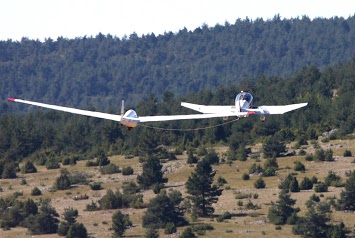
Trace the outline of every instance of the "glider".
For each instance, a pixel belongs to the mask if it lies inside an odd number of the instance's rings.
[[[127,127],[129,129],[136,127],[138,123],[163,121],[195,119],[218,118],[222,118],[227,121],[229,117],[235,117],[240,118],[247,117],[254,114],[259,114],[262,121],[265,121],[265,114],[283,114],[290,111],[304,107],[309,103],[304,103],[276,106],[264,106],[252,107],[251,105],[253,98],[250,93],[241,91],[235,98],[235,105],[227,106],[216,106],[202,105],[183,102],[182,101],[181,106],[200,112],[199,114],[154,116],[143,116],[139,117],[135,111],[131,109],[124,113],[124,102],[122,100],[121,115],[110,114],[106,113],[90,111],[42,103],[12,98],[8,98],[8,101],[22,103],[45,108],[77,114],[110,120],[116,121]]]

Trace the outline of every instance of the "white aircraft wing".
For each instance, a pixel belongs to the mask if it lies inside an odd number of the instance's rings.
[[[75,114],[83,115],[88,116],[105,119],[116,121],[120,121],[122,116],[118,115],[105,113],[99,112],[90,111],[72,108],[60,106],[53,105],[35,102],[18,99],[10,98],[8,98],[9,101],[22,103],[36,106],[55,110],[67,112]]]
[[[254,114],[283,114],[287,112],[291,111],[304,107],[308,105],[308,103],[300,103],[298,104],[294,104],[278,106],[260,106],[254,109],[245,109],[245,110],[250,112],[252,111],[256,113]]]
[[[219,113],[229,113],[234,111],[234,112],[236,111],[236,107],[234,106],[219,106],[203,105],[195,104],[191,103],[181,102],[181,106],[197,111],[203,113],[208,113],[212,114]]]
[[[180,115],[176,115],[156,116],[143,116],[136,118],[137,123],[138,122],[156,122],[161,121],[180,120],[197,119],[218,118],[226,117],[241,116],[246,116],[251,114],[255,114],[255,112],[244,112],[232,113],[228,112],[230,113],[212,113],[200,114]],[[132,118],[124,118],[126,119],[135,120]]]
[[[154,122],[176,120],[200,119],[209,118],[213,118],[235,116],[246,116],[251,114],[255,114],[255,112],[239,112],[237,113],[225,112],[223,113],[198,114],[184,115],[174,115],[152,116],[130,117],[123,117],[123,119],[134,122]],[[121,121],[121,116],[119,115],[90,111],[72,108],[66,107],[47,104],[30,101],[20,99],[8,98],[9,101],[27,104],[40,107],[71,113],[75,114],[88,116],[105,119],[116,121]]]

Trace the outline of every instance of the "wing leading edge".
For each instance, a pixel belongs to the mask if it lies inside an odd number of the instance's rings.
[[[40,107],[71,113],[81,115],[89,116],[98,118],[111,120],[116,121],[120,121],[122,116],[118,115],[105,113],[99,112],[90,111],[72,108],[47,104],[35,102],[19,99],[12,98],[8,98],[9,101],[27,104]]]
[[[56,110],[81,115],[89,116],[98,118],[111,120],[120,122],[122,118],[123,119],[128,121],[137,122],[154,122],[165,121],[178,120],[199,119],[216,118],[220,117],[239,116],[247,116],[251,114],[256,114],[253,112],[245,112],[237,113],[225,112],[219,113],[201,114],[179,115],[153,116],[131,117],[128,116],[123,118],[119,115],[90,111],[72,108],[60,106],[41,103],[30,101],[19,99],[12,98],[8,98],[9,101],[27,104],[44,108]]]

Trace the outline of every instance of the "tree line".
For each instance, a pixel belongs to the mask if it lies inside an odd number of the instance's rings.
[[[318,18],[312,20],[305,16],[292,19],[283,19],[277,14],[273,19],[265,20],[261,18],[254,20],[247,19],[212,27],[204,25],[192,31],[183,29],[176,33],[168,32],[162,35],[147,34],[139,37],[134,33],[121,39],[110,35],[85,36],[72,39],[60,37],[56,39],[47,39],[43,42],[24,38],[20,41],[0,41],[0,95],[4,97],[15,97],[71,106],[103,108],[116,108],[122,98],[136,105],[142,98],[152,93],[161,98],[161,92],[168,91],[174,92],[178,96],[209,89],[213,91],[221,85],[228,85],[246,79],[255,79],[261,76],[289,76],[306,66],[313,65],[322,69],[327,66],[350,60],[355,53],[355,17],[344,18],[336,17],[328,19]]]
[[[220,119],[178,121],[144,124],[130,131],[114,122],[40,109],[26,113],[19,113],[15,111],[24,105],[3,103],[2,107],[4,112],[0,115],[0,147],[1,161],[4,166],[0,166],[1,173],[14,162],[19,161],[28,156],[33,162],[37,160],[44,164],[51,158],[61,161],[65,159],[87,159],[91,158],[100,151],[104,151],[111,155],[115,154],[138,155],[150,155],[158,147],[162,157],[167,156],[167,151],[162,149],[161,145],[167,147],[172,146],[181,151],[209,144],[214,144],[220,142],[228,144],[231,150],[243,154],[243,147],[266,138],[272,143],[285,142],[297,140],[301,144],[308,139],[315,139],[324,132],[337,128],[335,135],[341,137],[354,132],[355,104],[355,85],[353,81],[355,74],[355,60],[346,63],[326,68],[321,70],[313,66],[304,68],[293,76],[288,78],[272,77],[261,77],[257,80],[246,80],[241,83],[218,88],[215,92],[209,90],[178,97],[170,91],[165,91],[161,100],[152,94],[138,103],[134,109],[141,115],[163,115],[192,113],[190,109],[180,108],[180,102],[185,101],[209,105],[233,105],[236,93],[241,90],[253,92],[254,98],[254,103],[258,105],[279,105],[292,103],[309,102],[308,106],[297,111],[281,115],[268,116],[264,123],[254,116],[221,126],[216,126],[224,122]],[[189,129],[213,127],[205,130],[189,130]],[[176,128],[181,130],[163,130]],[[151,126],[161,129],[149,128]]]

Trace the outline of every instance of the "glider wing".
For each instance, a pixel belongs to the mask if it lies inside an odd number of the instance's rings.
[[[35,102],[25,100],[10,98],[8,98],[9,101],[27,104],[31,105],[50,109],[67,112],[75,114],[83,115],[88,116],[105,119],[116,121],[120,121],[122,116],[118,115],[105,113],[99,112],[90,111],[72,108],[60,106],[53,105]]]

